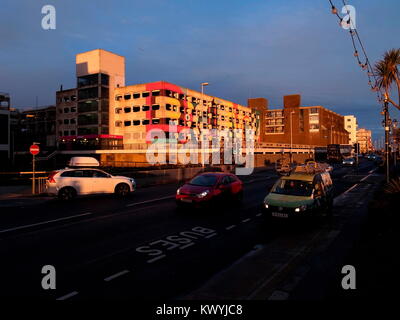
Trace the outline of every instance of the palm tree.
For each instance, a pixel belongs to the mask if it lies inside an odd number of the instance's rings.
[[[400,49],[392,49],[384,53],[383,59],[378,61],[375,65],[375,74],[377,77],[377,84],[379,88],[384,90],[387,98],[390,103],[400,110],[400,73],[398,67],[400,64]],[[393,84],[395,84],[397,88],[399,101],[396,104],[390,97],[390,90]]]

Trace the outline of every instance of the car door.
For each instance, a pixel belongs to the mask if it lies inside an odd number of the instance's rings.
[[[231,192],[232,195],[236,195],[242,191],[242,182],[236,177],[232,175],[229,176],[229,177],[231,184],[230,186]]]
[[[231,181],[230,177],[226,175],[227,176],[222,177],[220,187],[221,192],[221,196],[220,197],[222,201],[228,201],[232,196]]]
[[[89,193],[91,189],[91,185],[86,176],[85,175],[85,170],[79,169],[75,170],[73,170],[67,171],[61,174],[60,178],[60,189],[63,187],[71,187],[75,189],[78,195],[79,194],[85,194]]]
[[[114,187],[113,182],[114,182],[110,175],[100,170],[90,170],[90,174],[92,186],[92,192],[95,193],[110,193],[114,192]]]

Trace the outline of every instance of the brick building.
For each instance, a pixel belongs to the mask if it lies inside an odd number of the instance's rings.
[[[283,108],[275,109],[269,109],[268,104],[268,100],[264,98],[255,98],[247,100],[249,107],[259,111],[260,115],[260,142],[271,143],[279,143],[290,144],[290,143],[302,145],[325,146],[329,144],[349,144],[349,134],[344,127],[344,116],[338,114],[328,109],[321,106],[301,106],[301,95],[288,95],[283,97]]]

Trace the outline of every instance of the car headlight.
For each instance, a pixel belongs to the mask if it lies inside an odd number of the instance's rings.
[[[266,203],[264,204],[266,209],[270,208],[268,207],[270,206]]]
[[[180,188],[178,188],[176,194],[179,195],[180,195]]]
[[[199,194],[197,194],[198,199],[199,198],[203,198],[205,197],[209,194],[209,190],[207,190]]]
[[[302,205],[302,206],[295,208],[295,212],[299,212],[304,211],[308,208],[307,207],[306,205]]]

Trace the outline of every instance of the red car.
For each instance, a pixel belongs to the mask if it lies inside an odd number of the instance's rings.
[[[191,205],[195,207],[199,207],[206,204],[210,204],[218,202],[229,204],[234,201],[239,202],[242,200],[243,194],[243,183],[238,177],[233,174],[227,173],[212,172],[208,173],[203,173],[198,175],[178,189],[176,195],[176,202],[178,206]]]

